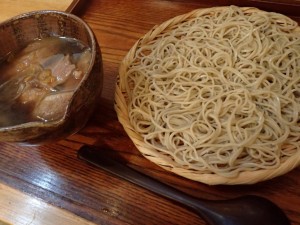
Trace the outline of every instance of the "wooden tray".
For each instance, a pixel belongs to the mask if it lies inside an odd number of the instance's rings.
[[[78,4],[79,4],[80,0],[43,0],[42,1],[38,0],[25,0],[27,1],[19,0],[1,0],[0,3],[0,22],[4,22],[3,21],[19,14],[20,14],[31,11],[40,10],[57,10],[69,12],[72,12]]]

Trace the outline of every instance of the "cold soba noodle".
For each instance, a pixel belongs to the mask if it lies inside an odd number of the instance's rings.
[[[88,68],[91,56],[91,50],[76,39],[57,37],[49,37],[30,43],[27,47],[16,53],[11,53],[5,61],[1,64],[0,89],[0,127],[11,126],[33,121],[53,121],[62,118],[65,112],[72,95]]]
[[[300,106],[300,33],[296,22],[280,14],[257,11],[244,12],[236,7],[228,7],[228,10],[219,11],[207,10],[196,18],[179,24],[161,33],[152,41],[142,43],[133,60],[127,68],[126,75],[120,82],[128,95],[128,103],[130,121],[134,129],[143,136],[145,142],[158,151],[171,156],[177,163],[204,173],[213,173],[227,177],[234,177],[240,172],[276,168],[290,156],[299,152],[300,126],[299,116]]]

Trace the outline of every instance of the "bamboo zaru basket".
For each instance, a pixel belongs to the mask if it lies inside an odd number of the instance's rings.
[[[139,98],[135,98],[134,93],[141,88],[147,88],[151,91],[155,90],[152,85],[148,86],[142,82],[154,79],[163,73],[164,78],[163,83],[177,69],[179,64],[176,60],[175,67],[165,71],[152,69],[148,74],[147,70],[139,71],[139,66],[157,49],[148,47],[154,45],[158,48],[166,44],[166,37],[173,35],[175,40],[168,43],[170,47],[163,53],[169,57],[173,57],[174,51],[181,57],[181,53],[189,63],[193,57],[185,57],[187,46],[195,44],[193,35],[200,35],[196,32],[191,32],[195,27],[200,26],[205,19],[216,21],[220,25],[215,25],[215,31],[211,31],[204,24],[200,31],[201,35],[207,31],[209,38],[217,40],[215,48],[223,48],[218,46],[220,34],[220,26],[228,27],[221,32],[224,37],[233,29],[242,30],[245,22],[251,25],[272,20],[272,26],[280,26],[280,29],[294,37],[300,34],[299,28],[296,22],[281,14],[265,12],[256,8],[228,6],[194,10],[189,13],[175,17],[155,27],[138,40],[125,57],[120,66],[115,95],[115,107],[119,120],[127,133],[139,151],[148,159],[163,168],[176,174],[189,179],[212,185],[221,184],[251,184],[270,179],[286,173],[299,165],[300,157],[299,119],[300,105],[300,82],[298,77],[291,84],[287,84],[291,89],[289,98],[291,102],[287,103],[286,99],[278,104],[292,107],[288,109],[281,109],[279,118],[284,117],[284,112],[292,112],[293,116],[283,119],[290,120],[286,124],[264,117],[257,117],[250,127],[242,127],[237,131],[233,127],[229,132],[227,127],[232,114],[237,118],[237,111],[229,113],[227,118],[220,126],[224,133],[216,128],[214,133],[219,132],[215,140],[219,140],[223,134],[229,137],[216,145],[219,149],[215,156],[206,156],[215,150],[211,147],[214,141],[203,134],[199,136],[192,132],[190,136],[180,131],[168,131],[170,123],[159,125],[156,119],[157,115],[146,111],[156,110],[161,100],[167,102],[165,108],[173,107],[177,100],[174,96],[170,97],[175,88],[168,90],[158,89],[167,93],[159,97],[154,95],[147,103],[141,103],[139,99],[145,92],[137,94]],[[270,93],[268,99],[278,98],[277,94],[273,94],[273,87],[276,80],[270,81],[270,77],[273,77],[273,72],[268,71],[271,75],[260,85],[268,83],[268,87],[253,86],[257,81],[262,79],[264,72],[253,79],[243,87],[252,97],[267,89]],[[240,42],[246,42],[251,35],[257,46],[256,50],[268,54],[271,50],[270,46],[267,53],[264,39],[268,34],[268,28],[261,25],[249,35],[245,35]],[[300,43],[299,38],[294,38],[291,42],[296,43],[293,51],[296,55],[292,62],[294,71],[299,74],[300,60]],[[139,129],[142,123],[154,133],[162,132],[152,140],[156,145],[149,144],[148,135]],[[205,59],[197,65],[184,67],[179,71],[196,70],[193,76],[197,76],[197,70],[202,71]],[[185,118],[182,124],[189,132],[200,117],[196,115],[197,120],[190,122]],[[261,103],[255,105],[259,110],[259,115],[277,114],[270,109],[261,109]],[[148,118],[146,122],[133,122],[130,116],[134,110],[140,113],[137,120]],[[176,141],[166,142],[160,137],[168,135],[174,137],[174,132],[179,136]],[[248,134],[241,138],[248,128],[253,133],[257,132],[264,137],[253,138]],[[173,48],[178,41],[183,41],[187,36],[190,42],[182,47]],[[198,79],[185,91],[191,95],[194,86],[202,82]],[[272,122],[281,136],[275,134],[268,130]],[[245,56],[233,55],[237,52],[232,43],[231,56],[237,59]],[[245,50],[239,52],[253,58],[251,63],[258,59]],[[165,59],[163,57],[158,60],[154,57],[154,67]],[[176,117],[179,122],[185,114],[186,110]],[[253,151],[252,147],[260,144],[264,146]],[[225,105],[227,92],[220,101]],[[234,19],[235,15],[242,15],[247,18]],[[242,123],[248,124],[247,120],[252,121],[252,117],[244,119]],[[203,110],[202,115],[209,115],[209,110]],[[231,82],[235,82],[237,78],[227,77]],[[209,89],[210,96],[218,95]],[[219,62],[224,63],[224,58],[218,57]],[[203,50],[207,57],[211,57],[206,50]],[[213,47],[209,43],[202,48]],[[133,81],[132,74],[136,77],[138,81]],[[239,123],[234,121],[234,127],[237,127]],[[268,138],[268,144],[261,143]],[[192,136],[196,136],[196,140],[191,141]],[[202,141],[202,147],[196,145]],[[177,80],[173,78],[169,84]],[[215,86],[223,86],[221,82]],[[186,96],[185,92],[180,92],[180,94]],[[170,54],[169,49],[175,50]],[[227,24],[221,25],[225,20]],[[152,64],[151,59],[147,65]],[[204,102],[201,107],[208,104]],[[197,56],[196,50],[193,56]],[[217,118],[219,122],[223,118]],[[210,146],[207,150],[204,146]],[[268,151],[264,150],[268,147]]]

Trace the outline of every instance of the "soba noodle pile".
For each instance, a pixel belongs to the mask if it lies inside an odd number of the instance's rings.
[[[300,151],[300,121],[299,117],[300,105],[300,33],[297,23],[283,15],[256,10],[245,11],[233,6],[223,10],[213,11],[213,9],[205,10],[195,18],[177,24],[158,34],[154,40],[141,42],[135,53],[134,60],[128,65],[125,77],[122,82],[128,95],[128,104],[130,121],[134,129],[142,136],[149,147],[169,156],[176,162],[187,168],[211,174],[216,174],[226,177],[235,177],[239,172],[276,168],[287,159]]]

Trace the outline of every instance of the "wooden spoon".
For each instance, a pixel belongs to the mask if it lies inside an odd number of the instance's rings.
[[[262,197],[251,195],[242,196],[237,198],[225,200],[210,200],[195,198],[172,187],[158,181],[127,166],[115,160],[104,151],[100,151],[88,146],[83,146],[78,152],[78,157],[117,176],[140,186],[160,195],[182,204],[191,209],[210,225],[290,225],[289,219],[279,207],[269,200]]]

